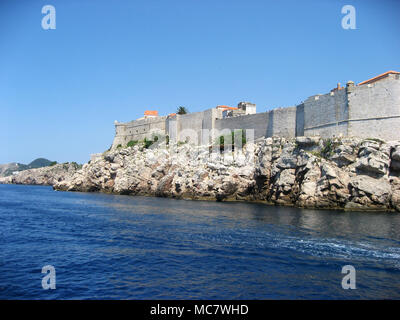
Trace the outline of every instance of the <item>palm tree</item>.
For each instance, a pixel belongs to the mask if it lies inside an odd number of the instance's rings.
[[[188,109],[187,111],[186,107],[182,106],[180,106],[177,108],[177,112],[176,113],[180,115],[186,114],[188,113]]]

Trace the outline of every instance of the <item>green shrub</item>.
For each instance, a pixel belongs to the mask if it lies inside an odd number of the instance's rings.
[[[183,106],[179,106],[177,109],[176,113],[180,115],[187,114],[188,112],[187,108]]]
[[[329,156],[333,151],[333,147],[332,140],[330,139],[325,139],[323,142],[323,148],[321,150],[321,154],[327,156]]]
[[[119,144],[118,143],[117,148],[122,148],[122,146],[123,145]]]
[[[306,151],[306,152],[311,154],[319,158],[323,158],[323,157],[320,151]]]
[[[234,131],[231,132],[231,142],[234,146],[235,144],[235,136],[241,136],[242,144],[243,147],[246,143],[245,131],[242,129]],[[224,146],[225,142],[225,137],[229,138],[228,137],[230,136],[220,136],[217,140],[217,144],[218,144],[222,147]]]
[[[135,146],[138,142],[137,140],[132,140],[127,143],[127,147],[131,147]]]
[[[245,145],[247,141],[246,140],[246,135],[244,130],[242,129],[240,130],[239,130],[234,134],[237,135],[241,135],[242,145],[243,146]]]
[[[49,166],[53,166],[57,164],[57,161],[52,161],[49,165]]]
[[[151,140],[149,140],[146,138],[143,140],[144,148],[148,149],[146,148],[148,148],[155,142]]]
[[[333,140],[329,138],[323,140],[323,146],[320,152],[319,151],[320,156],[326,159],[327,159],[333,155],[334,153],[334,149],[341,143],[338,141],[333,141]]]
[[[77,169],[80,168],[82,168],[83,165],[82,164],[78,164],[78,163],[74,161],[70,163]]]

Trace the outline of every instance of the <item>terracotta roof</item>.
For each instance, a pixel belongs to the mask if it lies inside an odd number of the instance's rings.
[[[156,111],[146,110],[144,113],[145,116],[158,116],[158,111]]]
[[[171,117],[176,116],[176,113],[172,113],[167,116]]]
[[[400,74],[400,72],[394,71],[388,71],[372,78],[359,83],[358,85],[368,84],[371,83],[375,82],[384,78],[390,74]]]
[[[231,107],[223,105],[220,105],[216,107],[224,110],[236,110],[239,108],[235,107]]]

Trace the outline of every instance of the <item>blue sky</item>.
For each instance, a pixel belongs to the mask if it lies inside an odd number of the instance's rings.
[[[61,162],[69,161],[87,162],[90,154],[104,151],[111,145],[114,133],[113,120],[128,121],[140,117],[145,109],[156,110],[161,114],[173,113],[179,105],[183,105],[193,112],[224,104],[234,106],[241,101],[250,101],[257,104],[258,113],[277,107],[294,105],[317,93],[326,93],[340,82],[344,84],[349,80],[359,82],[388,70],[400,70],[400,18],[400,1],[346,0],[291,1],[181,0],[138,1],[40,0],[0,0],[0,163],[15,162],[27,163],[40,156]],[[344,30],[341,26],[341,7],[350,3],[356,8],[357,30]],[[42,6],[52,4],[56,10],[56,30],[42,30]]]

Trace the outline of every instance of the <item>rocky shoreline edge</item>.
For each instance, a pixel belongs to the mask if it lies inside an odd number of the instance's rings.
[[[37,185],[43,185],[54,186],[57,182],[70,179],[82,166],[74,162],[70,163],[62,163],[44,167],[24,170],[16,173],[10,176],[0,177],[0,184],[14,184]]]
[[[299,137],[291,139],[274,137],[261,139],[253,143],[248,143],[240,150],[229,149],[224,152],[219,152],[221,147],[195,146],[189,144],[159,145],[148,148],[142,145],[137,145],[108,151],[80,168],[72,164],[61,164],[50,167],[22,171],[10,177],[0,178],[0,183],[32,184],[51,185],[55,190],[66,191],[100,192],[118,194],[165,197],[196,200],[261,202],[268,204],[323,209],[390,211],[400,211],[400,141],[384,142],[377,139],[342,138],[324,139],[317,137]]]

